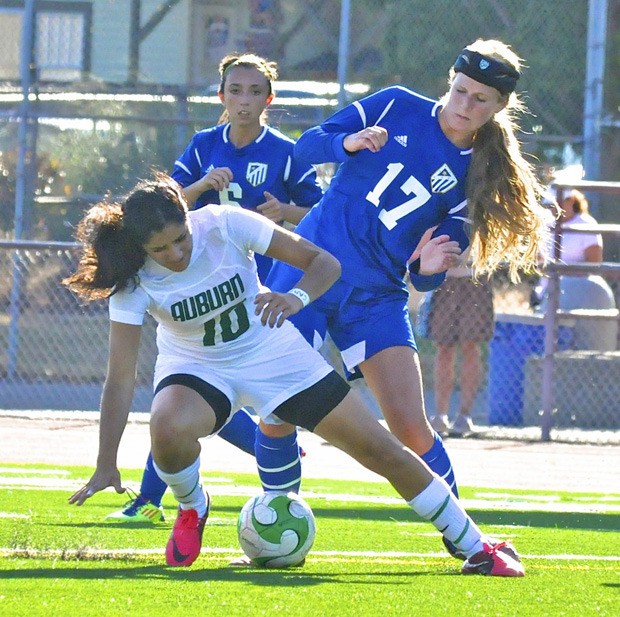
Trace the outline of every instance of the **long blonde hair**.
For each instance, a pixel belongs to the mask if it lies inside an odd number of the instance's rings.
[[[508,264],[510,279],[515,282],[520,279],[520,273],[536,271],[547,231],[541,199],[544,189],[540,183],[531,164],[523,157],[520,144],[516,136],[518,130],[517,117],[527,110],[516,93],[507,94],[507,105],[478,130],[474,139],[471,162],[468,173],[466,190],[470,220],[471,254],[475,274],[492,273],[504,264]],[[479,39],[466,48],[513,67],[518,71],[521,67],[521,60],[508,45],[496,40],[485,40]],[[454,77],[453,69],[450,74],[450,84]]]

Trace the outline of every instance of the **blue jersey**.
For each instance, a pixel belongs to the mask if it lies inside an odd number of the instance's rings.
[[[197,132],[184,152],[175,163],[172,177],[184,187],[193,184],[214,168],[227,167],[231,169],[233,178],[228,188],[222,191],[208,190],[201,195],[195,207],[199,208],[208,203],[236,205],[253,211],[267,200],[263,192],[267,191],[282,202],[288,203],[292,202],[299,206],[309,208],[318,202],[322,196],[314,168],[309,163],[300,163],[294,156],[294,141],[272,127],[264,126],[262,132],[254,142],[242,148],[236,148],[229,139],[230,124],[223,124]],[[267,257],[261,255],[257,257],[260,279],[264,280],[272,261]]]
[[[335,114],[320,125],[305,132],[296,144],[295,153],[298,158],[315,164],[331,161],[342,163],[322,200],[299,224],[296,231],[332,253],[342,262],[342,280],[354,286],[377,291],[407,288],[404,281],[408,261],[427,228],[439,226],[433,235],[447,234],[465,249],[469,242],[464,228],[466,220],[465,182],[471,150],[461,150],[449,141],[440,128],[438,117],[440,104],[398,85],[377,92],[350,105]],[[388,133],[388,142],[376,153],[365,150],[350,154],[344,150],[343,141],[346,136],[373,125],[384,127]],[[429,277],[420,277],[418,288],[437,286],[444,279],[442,274]]]

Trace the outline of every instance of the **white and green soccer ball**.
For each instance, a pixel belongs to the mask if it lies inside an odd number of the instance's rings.
[[[315,518],[309,505],[295,493],[267,492],[249,499],[240,512],[237,528],[240,545],[245,554],[257,566],[279,568],[297,565],[306,557],[313,544],[316,531]]]

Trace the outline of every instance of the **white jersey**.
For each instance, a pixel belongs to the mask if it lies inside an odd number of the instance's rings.
[[[311,347],[287,319],[280,328],[265,327],[255,313],[254,299],[261,289],[253,252],[264,253],[269,246],[276,225],[260,214],[231,206],[209,205],[189,213],[189,223],[192,234],[192,253],[188,267],[182,272],[172,272],[149,258],[138,273],[138,287],[122,290],[110,298],[110,320],[140,326],[147,311],[157,320],[157,361],[155,367],[154,386],[170,374],[193,375],[214,386],[228,397],[233,410],[250,405],[268,424],[281,422],[271,413],[280,405],[296,394],[310,387],[333,370],[320,354]]]
[[[213,385],[227,396],[234,410],[246,405],[251,406],[267,422],[280,422],[270,414],[278,406],[299,392],[308,388],[333,370],[320,354],[311,348],[288,319],[280,328],[264,327],[255,312],[254,299],[261,289],[253,253],[265,253],[277,225],[257,213],[227,205],[209,205],[189,213],[189,223],[192,235],[192,253],[188,267],[183,272],[172,272],[148,257],[143,268],[138,272],[139,282],[135,289],[128,288],[110,297],[109,312],[112,321],[141,326],[147,311],[158,321],[157,336],[158,355],[154,378],[155,385],[168,375],[180,373],[194,375]]]
[[[563,232],[560,247],[560,258],[562,262],[568,264],[585,262],[585,250],[592,246],[603,246],[603,239],[601,234],[585,233],[575,232]],[[549,210],[545,210],[549,231],[548,240],[543,249],[543,254],[546,259],[552,259],[554,256],[554,229],[556,221],[552,214]],[[565,226],[573,226],[577,228],[580,226],[591,226],[597,224],[597,220],[588,213],[578,213],[562,223]]]
[[[228,206],[211,205],[188,213],[192,237],[192,253],[188,267],[183,272],[172,272],[148,257],[144,266],[138,273],[139,283],[135,289],[128,288],[112,296],[109,305],[110,320],[140,326],[147,311],[158,321],[157,344],[160,354],[180,356],[195,360],[236,358],[255,347],[269,329],[263,327],[255,313],[254,299],[261,288],[257,275],[255,262],[252,258],[254,251],[263,253],[267,250],[276,225],[259,214]]]

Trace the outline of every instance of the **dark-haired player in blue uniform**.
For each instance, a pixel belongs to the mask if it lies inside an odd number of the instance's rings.
[[[538,199],[541,188],[530,166],[522,157],[514,134],[516,127],[511,113],[520,106],[515,90],[521,61],[509,47],[499,41],[478,41],[462,51],[452,69],[449,92],[438,102],[399,86],[389,87],[351,104],[302,135],[294,149],[299,158],[315,164],[331,161],[341,164],[321,202],[301,222],[295,231],[335,255],[342,264],[342,278],[323,296],[292,319],[309,342],[328,331],[350,372],[361,372],[377,400],[391,431],[457,491],[453,471],[441,437],[430,428],[425,413],[419,360],[408,313],[406,273],[417,290],[429,290],[441,284],[447,268],[458,262],[457,255],[471,243],[477,272],[491,272],[504,260],[510,263],[511,273],[535,268],[538,248],[544,233],[544,218]],[[289,289],[300,273],[288,265],[275,263],[266,284],[275,291]]]
[[[256,211],[275,222],[295,225],[322,196],[314,167],[307,163],[301,163],[294,157],[294,141],[266,124],[266,109],[273,99],[272,83],[277,77],[277,65],[253,54],[231,54],[220,62],[221,81],[219,95],[225,110],[218,125],[197,132],[186,149],[175,163],[172,176],[184,189],[184,194],[189,204],[199,208],[206,204],[229,204]],[[301,467],[296,434],[280,436],[280,427],[271,424],[257,431],[257,424],[247,410],[241,408],[219,432],[221,437],[248,453],[256,454],[261,481],[265,490],[298,491],[301,480]],[[156,474],[150,454],[143,475],[140,492],[121,510],[111,513],[108,518],[133,522],[156,522],[163,519],[162,498],[167,486]],[[271,257],[255,255],[260,280],[264,281],[272,263]]]
[[[276,223],[284,222],[296,225],[308,211],[322,196],[314,167],[307,163],[301,163],[294,157],[294,141],[260,120],[272,99],[271,81],[277,75],[274,63],[265,61],[257,56],[247,54],[242,56],[227,56],[221,64],[222,80],[219,96],[226,108],[219,125],[196,132],[187,148],[175,163],[172,177],[183,186],[189,201],[195,203],[197,208],[209,203],[225,203],[257,211]],[[271,266],[271,259],[257,254],[256,258],[260,279],[265,280]]]

